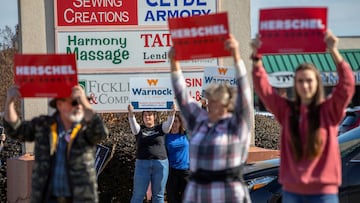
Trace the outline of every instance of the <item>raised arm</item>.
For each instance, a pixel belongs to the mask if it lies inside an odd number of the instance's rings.
[[[36,126],[39,121],[36,118],[30,121],[24,121],[20,120],[17,113],[16,112],[15,107],[15,103],[16,99],[19,99],[21,95],[20,94],[18,86],[13,86],[8,89],[7,96],[5,103],[4,116],[4,127],[8,136],[12,138],[12,139],[16,139],[20,141],[27,141],[31,142],[35,139],[34,134],[34,126]]]
[[[246,68],[244,62],[241,58],[239,48],[239,44],[237,40],[230,34],[230,39],[226,40],[224,46],[225,44],[225,49],[229,50],[234,60],[234,64],[236,72],[236,79],[238,80],[237,85],[237,95],[234,108],[234,116],[232,121],[232,125],[233,125],[232,129],[237,129],[236,133],[240,136],[242,143],[246,143],[247,148],[250,143],[251,132],[252,126],[251,118],[252,114],[251,92],[250,85],[246,72]]]
[[[189,131],[192,131],[193,127],[194,129],[196,124],[196,119],[198,118],[200,114],[203,114],[208,113],[200,107],[198,103],[192,98],[190,96],[186,90],[186,86],[184,77],[179,63],[175,58],[176,53],[174,48],[171,48],[168,54],[170,60],[172,84],[177,102],[184,118],[184,120]]]
[[[133,107],[130,103],[128,106],[128,118],[131,130],[133,135],[135,135],[139,133],[140,131],[140,126],[137,122],[133,111]]]
[[[253,65],[252,73],[254,89],[256,93],[269,111],[271,111],[274,115],[279,121],[285,118],[281,114],[284,112],[283,109],[278,108],[279,104],[280,106],[286,105],[287,99],[284,98],[277,94],[273,87],[269,83],[267,72],[266,72],[262,62],[262,58],[261,54],[258,54],[258,50],[261,46],[262,43],[258,34],[256,38],[251,41],[252,54],[250,58],[252,59]]]
[[[11,87],[10,87],[7,93],[6,101],[5,102],[5,106],[4,117],[5,121],[11,124],[14,124],[19,118],[16,112],[15,107],[15,103],[16,99],[20,98],[20,94],[19,90],[17,86],[13,86]]]
[[[339,40],[336,36],[333,35],[331,31],[327,30],[324,41],[326,42],[328,52],[331,54],[336,66],[337,71],[339,78],[339,80],[332,93],[330,98],[327,102],[331,107],[329,108],[336,110],[331,112],[339,113],[330,116],[335,119],[334,123],[340,122],[343,116],[344,109],[347,107],[351,100],[355,91],[355,82],[354,75],[349,64],[344,60],[337,47]]]
[[[162,129],[164,133],[169,133],[172,127],[172,125],[174,121],[176,110],[176,108],[175,103],[172,107],[172,110],[168,116],[168,117],[166,121],[162,123]]]
[[[327,49],[332,56],[333,59],[336,65],[343,61],[344,60],[337,47],[339,40],[336,36],[334,36],[330,30],[327,30],[326,35],[325,33],[325,38],[324,40],[327,46]]]

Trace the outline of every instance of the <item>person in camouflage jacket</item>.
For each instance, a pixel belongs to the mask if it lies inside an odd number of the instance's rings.
[[[35,159],[33,167],[32,180],[31,203],[54,202],[98,202],[97,185],[95,165],[95,156],[96,144],[108,135],[108,131],[101,119],[92,108],[84,92],[81,87],[75,86],[72,90],[72,96],[68,98],[61,98],[50,100],[50,106],[56,108],[56,112],[50,116],[40,116],[28,121],[21,121],[17,115],[14,106],[14,100],[20,96],[17,86],[13,86],[8,91],[5,107],[4,124],[8,136],[21,141],[26,141],[35,142]],[[54,188],[59,188],[59,184],[54,182],[65,182],[65,187],[68,192],[64,196]],[[59,176],[54,175],[60,173],[54,169],[59,167],[59,156],[61,157],[64,163]],[[60,150],[60,143],[65,143],[62,150]],[[62,180],[64,176],[60,176],[65,173],[66,181]],[[59,155],[59,150],[64,155]],[[63,133],[63,137],[59,136]]]

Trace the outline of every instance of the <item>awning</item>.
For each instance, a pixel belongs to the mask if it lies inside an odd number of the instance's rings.
[[[265,68],[268,73],[283,72],[283,71],[288,72],[294,72],[297,66],[302,63],[307,62],[313,63],[321,72],[336,72],[336,67],[330,54],[328,53],[316,53],[312,54],[295,54],[273,55],[263,55],[263,63]],[[349,63],[351,67],[354,72],[360,70],[360,49],[350,49],[348,50],[340,50],[340,52],[348,63]]]

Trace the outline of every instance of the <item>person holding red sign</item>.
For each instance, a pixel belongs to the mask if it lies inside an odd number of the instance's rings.
[[[282,202],[289,203],[301,202],[305,203],[335,203],[339,202],[338,195],[338,189],[341,184],[341,162],[338,142],[337,138],[338,132],[338,124],[342,120],[346,108],[351,100],[354,93],[355,83],[353,74],[349,65],[342,57],[337,48],[338,38],[329,31],[326,31],[325,40],[328,50],[332,56],[337,67],[337,72],[340,80],[329,97],[325,98],[320,73],[314,65],[308,63],[300,64],[295,71],[294,84],[294,89],[295,95],[293,100],[282,97],[274,90],[269,83],[268,77],[262,63],[261,55],[256,54],[261,45],[259,36],[251,43],[253,51],[251,58],[253,61],[253,69],[252,73],[254,82],[255,91],[270,112],[272,112],[277,120],[282,125],[281,140],[279,182],[282,184],[283,190]]]
[[[156,124],[156,112],[150,111],[143,111],[142,114],[143,125],[138,124],[135,117],[133,106],[129,103],[128,108],[128,118],[132,134],[135,135],[137,148],[136,151],[136,156],[134,176],[133,192],[131,200],[131,203],[142,203],[150,182],[151,183],[152,197],[152,203],[163,203],[165,190],[168,177],[169,165],[165,144],[165,134],[170,131],[173,123],[176,111],[174,106],[167,120],[160,124]]]
[[[236,72],[236,77],[238,81],[236,91],[226,84],[214,84],[208,87],[205,91],[205,96],[208,102],[207,104],[208,110],[204,109],[190,96],[186,90],[185,80],[179,62],[175,59],[176,55],[175,51],[172,47],[169,52],[169,56],[171,67],[171,71],[172,83],[176,99],[186,124],[190,139],[190,179],[185,190],[184,203],[236,202],[250,202],[248,190],[247,186],[242,182],[242,169],[247,159],[251,133],[253,126],[250,118],[253,113],[252,111],[251,92],[249,81],[247,79],[246,68],[240,56],[238,42],[231,34],[224,44],[225,49],[229,51],[234,60]]]
[[[45,115],[22,121],[17,114],[15,110],[15,100],[21,96],[17,86],[13,86],[8,91],[5,105],[4,126],[9,137],[22,141],[35,142],[35,160],[33,168],[32,179],[31,202],[36,203],[85,202],[98,202],[98,198],[97,183],[95,165],[95,156],[96,144],[98,143],[109,134],[99,115],[92,108],[87,98],[83,89],[79,86],[72,87],[72,97],[58,98],[51,100],[49,105],[57,110],[52,116]]]

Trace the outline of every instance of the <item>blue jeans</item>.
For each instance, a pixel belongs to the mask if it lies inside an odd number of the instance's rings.
[[[336,194],[328,194],[310,195],[303,195],[285,191],[283,191],[283,195],[282,200],[283,203],[339,203],[338,195]]]
[[[139,160],[137,159],[135,163],[134,181],[133,194],[131,199],[131,203],[142,203],[144,198],[146,194],[147,188],[151,180],[152,199],[152,203],[164,203],[164,196],[166,184],[168,176],[169,166],[167,159],[163,160]]]

